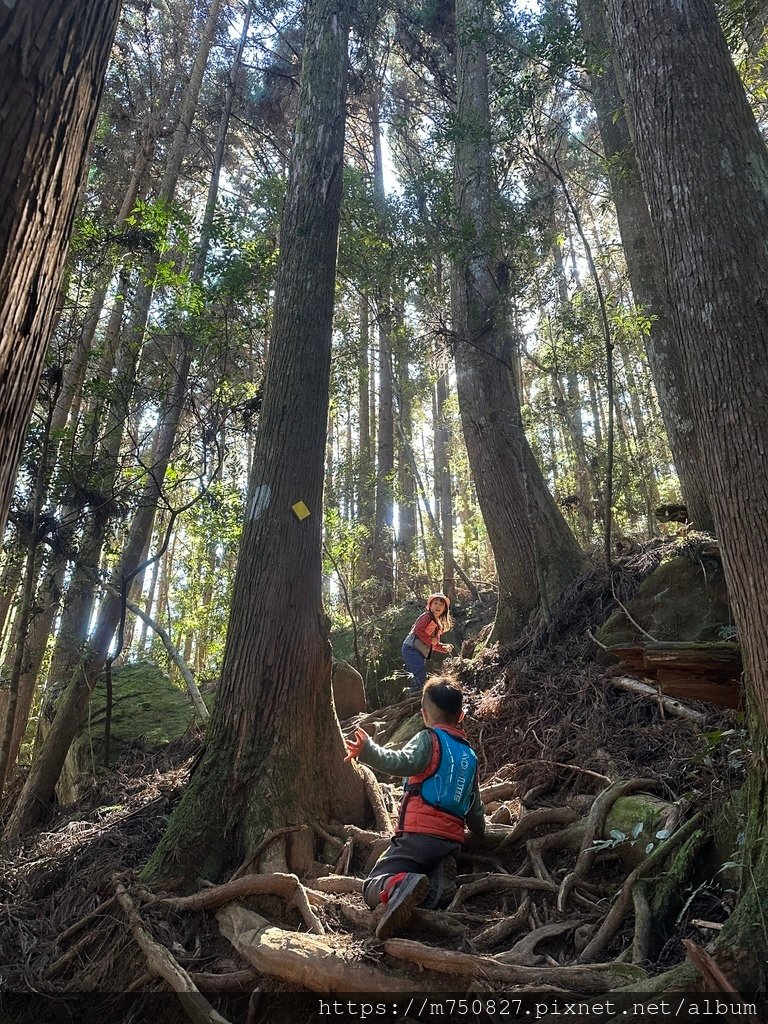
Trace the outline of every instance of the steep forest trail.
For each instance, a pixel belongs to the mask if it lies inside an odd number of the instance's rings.
[[[164,1019],[259,1021],[260,999],[279,992],[551,993],[597,999],[618,990],[653,991],[662,972],[687,958],[705,976],[729,986],[731,965],[719,963],[707,949],[735,901],[733,872],[739,828],[733,800],[743,781],[744,739],[738,714],[699,703],[700,721],[667,715],[661,702],[619,689],[595,658],[593,634],[619,600],[628,601],[662,556],[657,547],[624,559],[612,582],[598,569],[578,580],[555,609],[550,622],[533,627],[514,650],[492,650],[453,664],[466,689],[468,733],[479,755],[483,798],[489,822],[485,838],[469,840],[461,857],[458,894],[446,912],[418,910],[405,934],[381,943],[373,937],[376,920],[361,901],[362,878],[391,835],[400,787],[367,773],[370,819],[367,829],[339,821],[295,825],[314,835],[315,861],[292,865],[292,831],[284,829],[267,840],[228,882],[215,886],[203,881],[193,896],[156,895],[143,890],[135,874],[154,848],[194,761],[199,741],[179,742],[153,758],[133,752],[114,771],[96,778],[88,795],[5,858],[0,875],[6,906],[0,924],[0,960],[6,993],[47,993],[56,1000],[88,992],[79,1020],[118,1019],[127,998],[138,1008],[174,988],[184,999],[164,1001]],[[414,698],[344,723],[345,732],[362,724],[383,744],[414,717],[419,702]],[[42,1018],[28,995],[9,996],[17,1020]]]

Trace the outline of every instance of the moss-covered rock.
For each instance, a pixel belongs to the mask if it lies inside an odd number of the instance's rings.
[[[185,692],[175,685],[163,671],[153,664],[143,662],[124,666],[113,670],[113,694],[110,753],[110,763],[114,763],[129,747],[153,751],[184,735],[194,717],[194,709]],[[77,801],[83,779],[104,765],[104,731],[106,712],[106,685],[102,674],[92,696],[87,722],[71,746],[56,791],[57,797],[63,805]],[[53,708],[48,702],[39,721],[43,736],[50,726],[57,696],[53,694]]]
[[[726,639],[733,630],[733,620],[729,605],[722,565],[719,558],[705,555],[700,559],[693,560],[685,555],[678,555],[661,565],[644,580],[636,597],[625,605],[635,621],[658,641],[679,641],[706,642]],[[607,646],[638,643],[647,640],[628,619],[620,608],[604,624],[597,635],[601,643]]]
[[[644,793],[625,795],[614,802],[607,817],[604,830],[604,838],[608,840],[620,833],[628,838],[624,841],[618,841],[615,850],[624,865],[629,869],[636,867],[647,855],[646,850],[649,845],[657,846],[660,841],[655,834],[663,828],[665,818],[671,808],[669,803],[654,796]],[[635,834],[637,825],[642,825],[642,829]]]
[[[424,722],[421,713],[417,712],[402,723],[393,734],[386,746],[395,749],[400,749],[424,728]]]

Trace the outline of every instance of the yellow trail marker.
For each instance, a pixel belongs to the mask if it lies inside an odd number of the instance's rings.
[[[310,511],[302,499],[291,506],[292,509],[298,519],[302,521],[310,515]]]

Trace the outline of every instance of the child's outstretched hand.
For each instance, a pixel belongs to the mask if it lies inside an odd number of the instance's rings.
[[[354,738],[347,741],[347,755],[344,760],[348,762],[358,757],[369,737],[367,733],[361,729],[356,729]]]

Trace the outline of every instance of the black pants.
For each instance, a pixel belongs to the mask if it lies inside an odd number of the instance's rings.
[[[373,867],[363,886],[363,895],[368,906],[373,910],[379,905],[381,893],[388,878],[401,872],[423,874],[428,876],[433,887],[436,883],[437,868],[441,860],[447,856],[457,857],[461,850],[461,844],[455,841],[427,834],[407,832],[392,838],[390,845]]]

